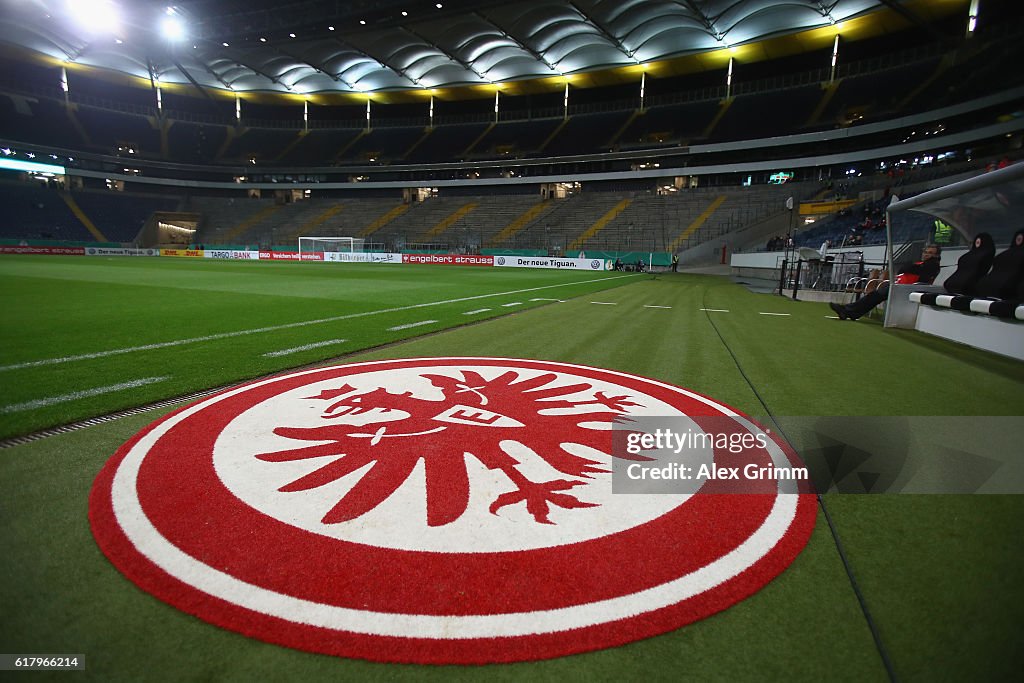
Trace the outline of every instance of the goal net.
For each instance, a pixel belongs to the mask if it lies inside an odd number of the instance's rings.
[[[352,237],[299,237],[299,254],[318,253],[341,252],[350,253],[364,251],[365,239]]]

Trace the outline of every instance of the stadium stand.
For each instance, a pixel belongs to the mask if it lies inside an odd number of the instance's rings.
[[[0,98],[0,115],[6,137],[25,142],[34,143],[74,150],[87,148],[84,139],[64,105],[58,101],[40,97],[35,97],[12,93]]]
[[[4,217],[0,224],[3,237],[13,239],[33,238],[46,240],[95,241],[94,237],[74,214],[64,199],[61,191],[41,184],[11,183],[3,182],[0,186],[0,203],[4,208]]]
[[[567,117],[562,116],[560,91],[531,99],[502,96],[503,108],[495,124],[487,98],[441,103],[437,125],[427,129],[420,104],[374,104],[372,129],[363,128],[363,108],[349,104],[318,104],[305,125],[295,104],[245,101],[241,126],[228,104],[168,91],[163,110],[158,112],[148,93],[130,85],[106,83],[75,71],[70,92],[59,91],[59,68],[27,64],[39,84],[0,76],[0,138],[106,157],[73,162],[113,173],[124,166],[116,148],[131,145],[134,159],[197,164],[193,169],[143,169],[142,174],[228,180],[245,175],[249,182],[408,180],[421,188],[424,182],[519,177],[657,168],[659,163],[678,166],[770,160],[794,153],[779,145],[726,148],[690,159],[689,146],[765,141],[795,133],[893,119],[938,105],[963,103],[965,97],[1001,92],[1022,78],[1016,72],[1001,78],[987,63],[1020,54],[1019,31],[1010,25],[991,29],[990,40],[966,42],[944,52],[937,44],[866,43],[854,60],[841,63],[833,81],[827,69],[808,70],[798,58],[777,60],[786,70],[776,75],[768,65],[743,65],[728,97],[716,71],[650,80],[644,109],[629,87],[572,91]],[[780,214],[776,195],[758,199],[756,187],[738,191],[738,174],[700,178],[700,191],[682,187],[676,196],[657,196],[660,184],[673,178],[625,178],[586,183],[570,198],[540,202],[538,183],[447,186],[427,202],[403,205],[396,188],[388,195],[316,193],[315,201],[291,203],[292,197],[243,199],[243,188],[196,194],[203,242],[289,243],[297,235],[336,229],[349,236],[365,232],[389,244],[452,243],[462,247],[632,249],[640,244],[683,250]],[[84,191],[81,212],[96,214],[118,240],[129,240],[145,213],[187,203],[184,191],[156,186],[147,194],[168,194],[167,202],[140,198],[122,219],[114,208],[94,205],[96,195]],[[858,203],[844,216],[833,216],[798,234],[798,244],[817,248],[823,240],[871,245],[884,241],[884,230],[860,228],[864,205]],[[917,131],[895,125],[869,135],[802,144],[799,153],[809,155],[898,144]],[[1007,100],[941,118],[950,131],[966,131],[1007,119],[1016,105]],[[926,238],[934,226],[929,218],[908,216],[896,228],[897,240]],[[481,162],[527,160],[537,165],[510,170]],[[611,156],[576,166],[573,156],[607,154]],[[901,194],[902,177],[889,177],[886,187]],[[100,177],[86,179],[85,188],[103,187]],[[916,168],[917,179],[943,170]],[[660,156],[650,161],[637,156],[648,150]],[[467,163],[465,168],[416,165]],[[882,206],[867,204],[869,214]]]
[[[418,163],[439,162],[464,158],[464,152],[470,144],[486,131],[490,124],[481,123],[458,125],[443,125],[435,127],[426,136],[412,151],[407,154],[405,161]]]
[[[560,119],[550,118],[537,120],[501,122],[489,130],[476,144],[468,158],[472,159],[484,159],[521,156],[536,151],[561,123]]]
[[[171,161],[190,163],[202,163],[213,158],[224,143],[227,135],[227,127],[219,125],[212,125],[171,119],[166,122],[167,128],[168,156]]]
[[[92,148],[104,153],[121,156],[140,155],[156,158],[161,156],[160,132],[155,118],[118,112],[114,112],[86,106],[78,106],[73,113],[92,144]]]
[[[414,126],[412,127],[384,127],[374,128],[367,132],[361,130],[350,146],[342,147],[341,156],[343,160],[358,163],[382,163],[399,161],[405,154],[424,134],[424,126]]]
[[[653,106],[638,114],[618,139],[619,146],[623,149],[650,148],[658,146],[703,139],[707,128],[712,121],[720,105],[718,98],[693,103]]]
[[[223,151],[219,155],[220,160],[230,163],[246,163],[254,159],[263,162],[273,162],[286,150],[288,146],[297,140],[299,133],[297,128],[290,129],[254,128],[239,128],[230,139]]]
[[[632,112],[628,111],[614,111],[572,115],[564,126],[558,129],[554,136],[541,150],[545,156],[549,156],[607,151],[605,144],[612,136],[629,118]]]
[[[711,132],[711,138],[716,141],[730,141],[775,136],[799,126],[810,117],[816,104],[821,96],[821,87],[816,84],[764,93],[737,95]]]
[[[83,212],[109,241],[125,243],[134,242],[145,223],[156,211],[172,212],[177,210],[179,206],[178,199],[171,197],[149,196],[99,190],[101,191],[82,191],[71,193],[76,203]]]

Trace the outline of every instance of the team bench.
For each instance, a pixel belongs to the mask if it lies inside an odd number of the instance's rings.
[[[909,293],[909,301],[919,305],[914,326],[917,330],[986,350],[1024,360],[1024,301],[1003,300],[918,291]]]

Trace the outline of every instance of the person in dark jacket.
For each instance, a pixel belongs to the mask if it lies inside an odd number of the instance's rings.
[[[923,250],[922,260],[908,266],[901,270],[896,282],[900,284],[931,284],[940,272],[941,248],[937,245],[926,245]],[[887,300],[889,291],[889,284],[883,284],[872,292],[849,304],[843,305],[836,303],[829,303],[832,309],[841,320],[855,320],[864,315],[883,302]]]

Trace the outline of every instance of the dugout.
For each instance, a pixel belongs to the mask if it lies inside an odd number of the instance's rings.
[[[894,258],[894,237],[907,222],[918,220],[938,221],[953,228],[963,244],[969,245],[979,233],[989,233],[993,238],[999,251],[1006,249],[1024,221],[1024,162],[993,171],[902,200],[893,201],[888,207],[886,257],[890,272],[896,272],[898,264]],[[993,314],[992,300],[948,295],[941,284],[956,268],[956,259],[962,251],[949,249],[943,251],[942,270],[934,285],[894,285],[890,287],[884,326],[913,329],[1012,357],[1024,359],[1024,320],[1020,318],[1024,307],[1020,301],[1008,302],[1010,315],[1000,317]]]

